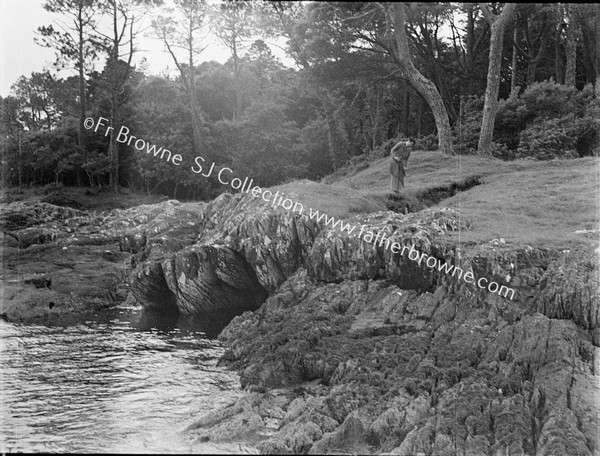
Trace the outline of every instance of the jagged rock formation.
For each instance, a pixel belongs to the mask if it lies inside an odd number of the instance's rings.
[[[132,291],[139,302],[155,307],[177,307],[181,313],[203,312],[234,307],[240,310],[256,309],[265,298],[301,267],[307,267],[312,276],[320,280],[336,282],[348,278],[387,278],[397,280],[409,288],[429,289],[434,286],[435,277],[426,267],[420,266],[397,253],[362,241],[356,235],[336,230],[323,230],[323,226],[305,215],[294,214],[240,194],[236,195],[223,194],[208,205],[196,226],[200,231],[196,243],[179,250],[165,247],[161,244],[145,245],[142,252],[138,248],[140,265],[131,279]],[[356,226],[364,225],[374,232],[385,231],[391,235],[390,240],[405,245],[415,244],[422,251],[442,258],[448,255],[450,247],[431,243],[431,234],[441,234],[447,228],[458,229],[458,219],[449,209],[404,216],[390,212],[385,212],[349,219]],[[246,298],[247,304],[237,303],[236,293]],[[209,292],[209,288],[213,290],[224,289],[224,292]],[[464,229],[469,223],[463,220]],[[400,234],[410,232],[410,236]]]
[[[3,291],[1,316],[9,320],[30,320],[36,318],[58,317],[73,312],[96,310],[113,306],[126,299],[129,289],[127,282],[132,266],[132,252],[138,251],[145,245],[159,244],[176,250],[185,245],[193,243],[196,237],[196,224],[204,204],[183,205],[173,200],[159,204],[95,214],[45,203],[12,203],[4,206],[0,217]]]
[[[195,243],[180,249],[165,248],[163,244],[146,244],[139,254],[139,265],[132,275],[131,288],[134,296],[143,305],[159,308],[176,308],[184,314],[220,311],[240,311],[257,309],[267,296],[304,263],[309,248],[318,231],[316,223],[306,223],[283,210],[277,211],[242,195],[223,194],[207,205],[195,226],[199,232]]]
[[[585,250],[567,251],[490,244],[458,247],[447,241],[446,231],[469,228],[470,223],[451,210],[429,210],[404,216],[392,212],[353,217],[350,222],[374,232],[385,230],[388,237],[402,245],[414,245],[419,251],[516,290],[512,301],[386,249],[360,240],[356,235],[326,228],[307,219],[260,206],[252,208],[252,203],[238,195],[218,202],[220,212],[212,212],[197,245],[217,245],[242,255],[269,297],[256,311],[237,316],[219,336],[229,348],[222,362],[241,371],[242,386],[254,393],[220,414],[207,416],[190,429],[199,439],[253,441],[264,453],[387,453],[391,454],[600,455],[598,433],[599,365],[598,358],[599,281],[596,254]]]
[[[380,245],[360,240],[357,236],[244,196],[224,194],[209,204],[182,204],[175,201],[97,215],[46,205],[15,207],[3,212],[3,269],[6,286],[3,313],[12,318],[106,305],[122,300],[127,291],[144,306],[189,313],[255,310],[235,317],[220,337],[229,349],[221,362],[241,371],[242,386],[250,392],[245,398],[225,410],[203,417],[189,430],[201,440],[253,442],[264,453],[388,453],[392,454],[599,455],[598,414],[600,355],[598,267],[596,253],[586,249],[565,251],[499,244],[456,245],[447,234],[453,231],[470,229],[471,222],[450,209],[430,209],[407,215],[384,212],[356,216],[346,221],[423,253],[440,261],[515,289],[514,300],[502,297]]]

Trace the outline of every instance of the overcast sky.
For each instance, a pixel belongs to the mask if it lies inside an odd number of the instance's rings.
[[[0,96],[7,96],[10,92],[10,88],[21,75],[30,76],[33,71],[38,72],[50,67],[55,59],[55,50],[40,46],[34,42],[35,32],[39,26],[52,24],[57,15],[43,10],[43,0],[0,0]],[[134,56],[134,63],[139,63],[144,57],[148,63],[148,72],[154,74],[160,74],[166,70],[170,72],[175,72],[175,68],[170,56],[165,52],[161,43],[157,40],[147,37],[140,37],[138,47],[141,51]],[[229,58],[228,51],[213,41],[200,57],[203,61],[214,60],[223,63]],[[282,58],[281,52],[276,48],[272,48],[274,54]],[[59,76],[64,77],[70,75],[62,72]]]

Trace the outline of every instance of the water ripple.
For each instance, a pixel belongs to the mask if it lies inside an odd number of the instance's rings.
[[[234,373],[215,367],[223,348],[212,338],[219,330],[205,322],[180,321],[141,313],[137,308],[121,308],[111,313],[82,321],[73,320],[56,326],[18,325],[0,321],[0,386],[2,405],[0,412],[0,443],[2,452],[123,452],[140,453],[173,452],[183,453],[202,450],[191,444],[181,432],[199,416],[230,402],[239,395],[239,378]]]

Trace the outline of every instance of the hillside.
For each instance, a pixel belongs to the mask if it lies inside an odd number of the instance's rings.
[[[458,210],[460,215],[469,218],[473,223],[472,229],[453,234],[456,242],[486,242],[503,237],[508,244],[566,248],[593,244],[598,241],[600,180],[600,158],[544,161],[520,160],[508,162],[474,156],[448,156],[435,151],[414,151],[408,163],[408,171],[401,197],[415,210],[425,207],[450,207]],[[332,179],[331,184],[317,183],[305,180],[293,182],[275,187],[303,204],[335,217],[346,218],[358,214],[389,209],[399,202],[389,201],[389,159],[383,158],[357,167],[365,169]],[[455,189],[472,185],[475,178],[479,184],[461,191]]]

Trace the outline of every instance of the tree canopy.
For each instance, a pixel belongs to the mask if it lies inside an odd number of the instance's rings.
[[[226,189],[216,180],[200,179],[186,167],[176,167],[117,140],[118,128],[125,124],[134,136],[179,154],[191,165],[196,155],[267,187],[296,178],[318,179],[360,156],[384,157],[399,139],[412,139],[416,150],[437,148],[448,153],[478,153],[507,160],[522,157],[545,159],[598,154],[600,79],[598,65],[598,5],[588,4],[413,3],[245,1],[212,2],[177,0],[169,8],[160,1],[111,0],[102,4],[85,0],[45,0],[45,9],[56,14],[56,22],[39,27],[38,43],[56,49],[56,67],[73,69],[73,75],[62,79],[52,70],[22,76],[14,83],[10,97],[0,98],[3,186],[58,182],[69,185],[125,187],[182,198],[209,198]],[[159,37],[179,73],[175,76],[154,75],[132,64],[141,33]],[[210,37],[221,42],[230,56],[224,64],[203,61],[203,52]],[[106,118],[113,129],[105,135],[84,130],[85,118]],[[277,49],[285,51],[286,61],[277,58]]]

